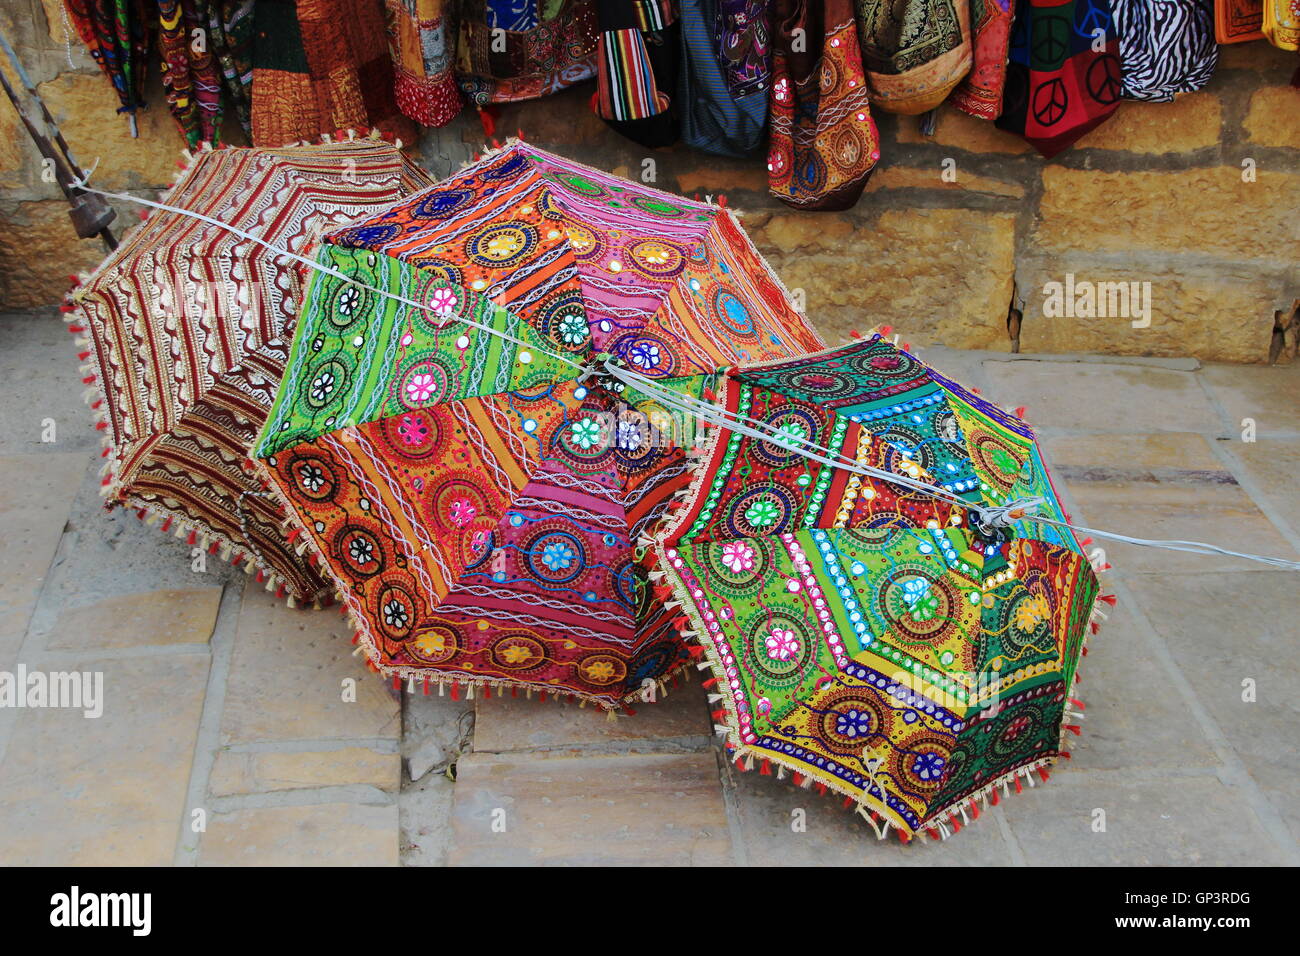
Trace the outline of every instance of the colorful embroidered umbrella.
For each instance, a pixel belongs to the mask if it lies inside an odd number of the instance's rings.
[[[283,370],[289,343],[280,337],[292,326],[302,283],[295,263],[219,226],[177,213],[158,212],[137,228],[72,297],[68,310],[84,349],[82,356],[108,459],[102,490],[111,504],[123,504],[160,517],[164,529],[189,536],[190,542],[230,556],[298,599],[311,600],[328,592],[325,580],[287,544],[277,509],[244,464]],[[324,231],[406,195],[430,181],[387,142],[369,140],[279,149],[223,149],[203,151],[162,202],[229,225],[293,251],[303,252]]]
[[[503,684],[578,697],[611,709],[687,660],[672,617],[650,595],[637,545],[687,479],[686,450],[693,427],[633,390],[619,392],[598,372],[597,354],[609,354],[649,377],[698,388],[699,373],[722,364],[796,355],[817,338],[726,209],[692,202],[591,170],[516,142],[438,186],[327,237],[304,300],[288,369],[257,449],[277,492],[339,587],[370,660],[385,674],[486,689]]]
[[[1062,722],[1097,591],[1096,577],[1071,532],[1027,517],[978,511],[1022,499],[1041,499],[1039,515],[1063,518],[1030,428],[878,337],[793,361],[734,368],[699,414],[720,422],[707,441],[688,492],[656,538],[665,600],[676,598],[714,676],[716,716],[735,761],[790,769],[798,783],[844,794],[883,831],[894,826],[905,839],[922,829],[937,835],[979,813],[979,805],[1051,763],[1061,751]]]

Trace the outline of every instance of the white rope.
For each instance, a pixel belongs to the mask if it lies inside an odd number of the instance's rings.
[[[801,437],[662,386],[620,364],[605,360],[600,365],[608,375],[649,395],[664,404],[715,425],[778,446],[822,464],[901,485],[974,511],[982,528],[1005,528],[1020,520],[1046,524],[1133,545],[1215,556],[1236,557],[1287,570],[1300,571],[1300,562],[1231,550],[1197,541],[1147,539],[1093,529],[1037,514],[1047,500],[1037,495],[998,505],[975,504],[937,485],[867,465]],[[339,271],[224,222],[192,211],[132,195],[95,189],[87,184],[90,172],[71,184],[84,191],[147,206],[201,221],[255,243],[321,273],[394,300],[412,308],[437,314],[431,307],[389,291],[370,286]],[[445,324],[461,323],[547,355],[579,370],[582,382],[597,371],[596,366],[585,364],[475,321],[458,317]]]
[[[619,366],[607,362],[604,367],[612,377],[647,393],[665,404],[694,415],[713,425],[782,447],[829,466],[914,488],[934,497],[946,499],[977,514],[982,528],[1005,528],[1021,520],[1049,525],[1133,545],[1214,556],[1236,557],[1282,569],[1300,571],[1300,561],[1235,551],[1204,542],[1182,540],[1149,539],[1098,530],[1042,515],[1038,510],[1048,502],[1042,496],[1029,496],[1000,505],[991,505],[972,503],[938,486],[933,486],[907,476],[864,465],[856,461],[834,460],[826,455],[837,453],[787,432],[780,432],[765,423],[748,418],[741,422],[736,414],[658,385],[652,380]]]

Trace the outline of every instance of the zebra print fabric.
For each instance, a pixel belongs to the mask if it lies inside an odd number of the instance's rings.
[[[1123,76],[1123,95],[1127,98],[1152,102],[1166,102],[1172,100],[1175,94],[1199,89],[1209,81],[1217,64],[1213,0],[1112,0],[1113,14],[1119,36]]]

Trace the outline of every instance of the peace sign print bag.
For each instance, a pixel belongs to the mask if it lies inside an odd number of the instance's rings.
[[[1019,0],[1011,45],[1003,111],[996,121],[998,127],[1018,133],[1048,159],[1065,149],[1115,111],[1123,91],[1118,42],[1108,0]]]

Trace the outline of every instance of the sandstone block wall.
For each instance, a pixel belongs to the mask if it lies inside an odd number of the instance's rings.
[[[933,137],[921,136],[916,119],[877,113],[884,156],[859,204],[844,213],[797,213],[767,195],[763,157],[732,161],[681,148],[648,152],[608,130],[590,111],[588,87],[502,111],[499,136],[521,130],[528,139],[587,163],[685,194],[725,194],[787,285],[802,291],[808,312],[831,341],[884,322],[915,344],[1025,351],[1087,351],[1261,363],[1295,356],[1300,294],[1300,92],[1288,85],[1297,58],[1257,42],[1222,48],[1220,68],[1209,88],[1167,104],[1124,103],[1116,115],[1052,162],[1045,162],[1021,140],[953,110],[942,110]],[[9,0],[0,19],[81,163],[100,162],[94,179],[108,188],[154,194],[172,180],[181,143],[157,87],[133,141],[105,81],[74,39],[69,57],[57,0]],[[39,158],[6,100],[0,105],[0,310],[31,309],[59,300],[71,272],[92,267],[103,255],[98,240],[77,240],[56,186],[41,181]],[[1055,315],[1045,289],[1066,284],[1135,283],[1144,309],[1075,308]],[[428,133],[421,152],[432,171],[441,175],[483,141],[482,129],[471,114],[447,129]],[[122,207],[118,228],[133,222],[138,210]]]

